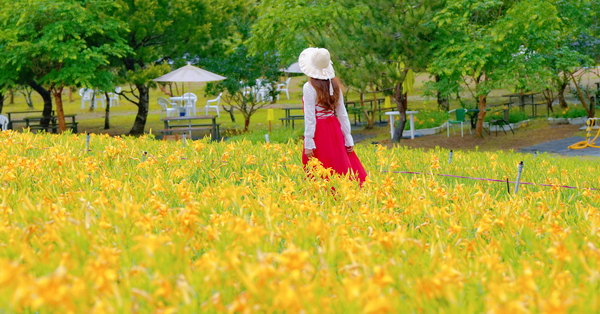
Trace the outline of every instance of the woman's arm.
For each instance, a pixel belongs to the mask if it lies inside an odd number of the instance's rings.
[[[315,149],[316,147],[314,140],[314,136],[316,125],[316,113],[315,109],[316,101],[316,91],[308,81],[303,87],[304,118],[305,122],[304,141],[304,149]]]
[[[344,102],[343,94],[341,92],[340,95],[339,102],[336,111],[337,117],[340,123],[342,132],[344,136],[345,142],[345,146],[350,147],[354,146],[353,139],[351,133],[351,125],[349,119],[348,114],[345,107]]]

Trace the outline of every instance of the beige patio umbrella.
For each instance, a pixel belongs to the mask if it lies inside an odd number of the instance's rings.
[[[191,89],[189,85],[190,82],[205,82],[218,81],[226,79],[226,77],[207,71],[198,67],[193,66],[189,63],[184,66],[166,74],[157,78],[153,79],[153,81],[166,82],[188,82],[188,89]],[[190,98],[184,99],[187,103],[192,99]],[[185,95],[184,89],[182,86],[182,95]],[[195,109],[195,99],[194,101],[194,111]]]
[[[217,81],[226,79],[226,77],[216,74],[194,66],[188,63],[188,64],[184,66],[166,74],[157,78],[153,79],[153,81],[170,82],[206,82]]]
[[[279,71],[287,73],[303,73],[300,69],[298,62],[291,64],[289,67],[285,68],[279,69]]]

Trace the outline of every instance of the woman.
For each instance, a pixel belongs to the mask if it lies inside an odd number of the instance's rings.
[[[309,158],[313,157],[319,160],[325,168],[331,168],[336,173],[343,175],[350,173],[352,177],[358,179],[362,185],[365,180],[367,174],[353,149],[354,145],[349,118],[344,104],[341,84],[335,73],[330,60],[330,54],[328,50],[323,48],[307,48],[299,55],[299,65],[302,72],[311,78],[303,87],[303,98],[305,123],[304,142],[304,149],[302,159],[303,165],[307,165]]]

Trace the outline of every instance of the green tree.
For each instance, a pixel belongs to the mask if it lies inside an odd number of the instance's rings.
[[[564,95],[565,90],[571,80],[568,74],[572,65],[580,63],[583,59],[582,56],[574,52],[578,50],[583,51],[590,46],[593,42],[588,40],[587,36],[590,32],[590,28],[594,13],[592,1],[565,0],[550,1],[557,8],[561,23],[558,43],[554,50],[545,55],[548,67],[552,74],[548,79],[548,88],[543,93],[549,109],[552,110],[552,104],[557,98],[561,108],[567,107]],[[596,8],[600,4],[596,1]]]
[[[48,117],[52,112],[52,96],[55,100],[60,132],[65,130],[64,112],[62,104],[62,91],[65,86],[78,85],[108,86],[112,78],[111,72],[105,69],[110,56],[118,56],[126,52],[127,47],[123,45],[117,32],[121,25],[108,18],[111,12],[116,9],[112,1],[96,1],[92,3],[65,1],[54,1],[38,0],[34,1],[11,1],[10,5],[5,3],[1,22],[4,27],[0,36],[1,45],[5,48],[0,53],[0,58],[4,60],[2,68],[16,74],[16,81],[30,86],[40,94],[44,100],[43,116]]]
[[[393,142],[399,142],[404,131],[408,106],[408,96],[403,83],[409,70],[418,71],[424,70],[431,55],[430,43],[435,33],[435,25],[428,22],[432,13],[439,4],[439,1],[406,1],[342,1],[336,11],[333,21],[331,38],[324,42],[337,54],[338,64],[337,70],[346,83],[362,92],[379,90],[391,95],[400,113],[400,120],[393,134]],[[365,114],[372,124],[375,117]]]
[[[0,62],[0,114],[2,113],[6,94],[9,90],[15,83],[16,78],[16,74],[12,68],[8,66],[8,63],[4,62]],[[8,44],[5,38],[9,38],[11,32],[6,30],[6,24],[5,22],[8,18],[8,12],[5,10],[0,10],[0,56],[4,50],[5,52]]]
[[[564,90],[571,80],[577,85],[576,72],[581,73],[580,68],[593,65],[593,60],[585,53],[589,53],[590,30],[591,23],[590,12],[593,12],[590,1],[561,0],[542,3],[538,3],[534,1],[524,2],[529,5],[518,5],[515,10],[509,11],[511,19],[510,30],[511,36],[518,39],[521,46],[519,53],[511,60],[516,64],[508,67],[513,75],[507,75],[514,80],[506,83],[514,85],[518,89],[522,86],[526,86],[532,90],[543,90],[549,107],[552,108],[553,98],[558,98],[562,108],[567,106],[564,97]],[[585,38],[587,40],[581,43],[581,38]]]
[[[244,131],[248,131],[251,118],[257,111],[271,102],[270,98],[275,97],[274,93],[269,93],[266,98],[259,98],[256,92],[261,88],[269,88],[273,92],[273,85],[277,80],[279,75],[278,70],[278,66],[279,62],[276,55],[272,53],[266,53],[262,55],[249,55],[245,46],[240,46],[232,53],[224,59],[218,60],[207,61],[208,68],[213,69],[219,69],[227,79],[216,83],[212,83],[207,86],[207,93],[216,94],[222,91],[226,91],[222,96],[222,100],[230,106],[240,111],[244,117]],[[232,109],[226,109],[232,116],[233,114]],[[261,84],[257,84],[257,80],[260,80]]]
[[[433,20],[438,26],[439,35],[433,44],[436,48],[433,59],[429,66],[429,72],[442,77],[441,82],[438,86],[453,87],[457,85],[462,81],[467,88],[473,87],[470,91],[472,96],[477,100],[480,111],[477,127],[476,134],[481,135],[483,117],[485,116],[486,98],[492,87],[489,83],[489,79],[493,72],[501,63],[502,57],[494,47],[495,43],[492,36],[492,26],[504,13],[501,1],[474,2],[466,0],[448,2],[444,8],[437,13]]]
[[[476,128],[476,136],[482,136],[482,126],[487,104],[487,96],[493,88],[508,88],[520,92],[548,89],[548,79],[553,75],[548,66],[548,55],[557,55],[557,49],[561,36],[561,22],[556,7],[547,1],[536,0],[520,1],[504,1],[496,0],[483,2],[459,1],[450,2],[435,16],[434,20],[445,35],[437,37],[435,57],[429,68],[432,73],[445,75],[449,79],[462,82],[464,87],[468,89],[475,100],[480,111]]]
[[[209,2],[201,0],[116,0],[121,8],[114,16],[127,25],[127,30],[121,34],[133,51],[120,59],[121,73],[129,83],[131,88],[123,92],[123,96],[138,107],[138,111],[132,127],[129,134],[136,135],[143,134],[149,110],[149,89],[157,85],[151,80],[167,72],[160,72],[161,67],[154,67],[167,60],[175,61],[174,66],[184,65],[186,61],[193,61],[197,58],[224,54],[226,45],[236,31],[236,16],[244,14],[246,5],[250,5],[251,1],[243,0],[232,1],[226,0],[217,0]]]
[[[575,86],[577,91],[577,95],[581,103],[587,111],[589,117],[594,117],[594,108],[587,102],[591,97],[589,86],[585,87],[581,86],[580,81],[580,77],[585,73],[594,73],[588,69],[600,64],[600,10],[600,0],[587,0],[583,1],[569,0],[556,0],[555,3],[561,19],[561,36],[560,41],[553,56],[557,70],[560,71],[557,76],[561,76],[563,82],[572,82]]]
[[[290,0],[284,1],[267,0],[262,2],[260,9],[261,15],[254,28],[250,43],[251,51],[255,53],[272,50],[279,52],[283,62],[287,65],[297,58],[302,49],[311,46],[328,48],[331,52],[337,74],[345,84],[362,92],[377,90],[387,90],[393,97],[401,114],[401,120],[394,136],[395,141],[400,140],[406,121],[407,97],[401,86],[409,69],[418,70],[425,68],[426,61],[430,55],[429,46],[435,25],[426,23],[432,11],[441,1],[369,1],[365,0],[349,1],[295,1]],[[368,119],[372,121],[372,117],[367,115]]]
[[[590,20],[581,17],[594,15],[593,5],[598,0],[588,1],[561,0],[557,1],[527,0],[523,1],[505,1],[495,0],[483,2],[477,2],[457,0],[448,3],[433,19],[438,25],[441,34],[434,43],[435,57],[429,68],[429,72],[444,76],[442,84],[437,84],[438,88],[446,93],[460,83],[470,92],[480,110],[475,134],[481,137],[483,120],[487,103],[487,96],[492,89],[501,88],[511,89],[518,92],[543,90],[550,106],[556,94],[559,98],[570,77],[577,87],[577,81],[572,74],[581,67],[590,64],[590,60],[582,50],[573,49],[574,40],[584,34],[589,34],[592,28]],[[585,97],[580,93],[581,101],[585,104]]]
[[[14,79],[15,79],[11,74],[10,70],[8,69],[3,68],[3,64],[0,64],[0,114],[2,114],[3,110],[4,103],[6,96],[5,97],[6,94],[13,85],[14,87]],[[2,49],[1,46],[0,49]]]

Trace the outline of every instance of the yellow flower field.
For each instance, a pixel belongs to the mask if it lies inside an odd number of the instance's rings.
[[[448,150],[427,151],[364,145],[356,149],[370,176],[362,188],[342,177],[325,181],[308,179],[300,163],[301,144],[212,143],[206,140],[180,142],[158,141],[150,137],[125,138],[91,135],[87,151],[85,134],[41,135],[0,131],[0,309],[4,312],[70,313],[139,312],[285,312],[328,313],[434,312],[457,313],[523,313],[600,312],[600,191],[599,160],[527,155],[509,152],[454,153],[450,164]],[[521,183],[518,193],[514,195],[514,182],[519,161],[525,162]]]

